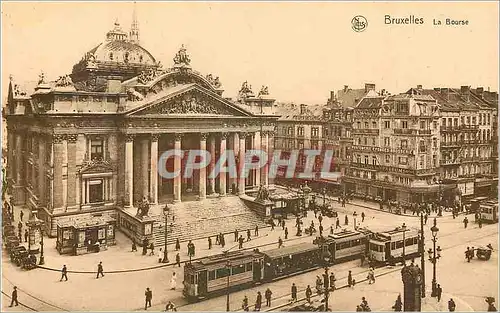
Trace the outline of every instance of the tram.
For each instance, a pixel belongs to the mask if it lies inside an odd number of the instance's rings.
[[[483,222],[490,223],[498,223],[498,201],[487,201],[480,204],[479,210],[480,208],[481,219]]]
[[[390,263],[396,260],[401,260],[404,258],[412,258],[420,255],[420,251],[419,247],[420,239],[419,230],[399,227],[392,230],[373,234],[369,241],[369,259],[376,262],[388,262]]]

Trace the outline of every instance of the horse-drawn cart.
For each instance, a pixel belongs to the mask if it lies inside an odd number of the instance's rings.
[[[481,247],[483,246],[479,247],[478,246],[476,254],[478,259],[483,260],[489,260],[491,256],[492,252],[492,249],[488,247]]]

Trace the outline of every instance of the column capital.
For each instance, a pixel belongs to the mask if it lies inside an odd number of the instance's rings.
[[[239,138],[242,139],[246,138],[248,135],[248,133],[246,132],[239,132]]]
[[[136,136],[135,134],[126,134],[125,136],[126,142],[133,142],[133,141]]]
[[[228,132],[222,132],[221,135],[221,139],[227,139],[229,134]]]
[[[78,134],[71,134],[67,135],[66,139],[68,140],[68,143],[76,143],[78,136]]]
[[[151,141],[153,142],[157,142],[159,140],[160,134],[151,134]]]
[[[174,136],[175,137],[175,141],[180,141],[182,138],[184,134],[182,133],[175,133]]]
[[[207,140],[207,139],[209,135],[210,134],[206,133],[202,132],[201,134],[200,132],[200,140]]]
[[[60,134],[53,134],[52,137],[52,143],[56,144],[60,144],[61,143],[66,139],[66,135]]]

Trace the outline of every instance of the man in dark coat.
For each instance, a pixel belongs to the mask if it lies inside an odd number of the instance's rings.
[[[148,307],[151,307],[152,295],[152,291],[148,288],[146,288],[145,295],[145,309],[146,311]]]
[[[442,291],[442,289],[440,285],[439,283],[436,288],[437,297],[438,303],[441,299]]]
[[[448,308],[450,312],[454,312],[456,308],[456,305],[453,299],[451,297],[450,300],[448,302]]]
[[[311,303],[312,289],[311,291],[310,285],[308,285],[305,292],[307,302],[310,303]]]
[[[255,311],[260,311],[262,303],[262,296],[260,290],[257,294],[255,305]]]
[[[96,280],[97,278],[98,280],[99,276],[100,274],[103,278],[104,277],[103,266],[102,267],[102,263],[101,261],[98,265]]]
[[[297,288],[295,284],[296,283],[293,283],[291,289],[292,302],[298,301],[297,300]]]
[[[176,255],[176,264],[179,266],[177,267],[181,267],[180,259],[180,255],[178,252]]]
[[[25,242],[28,242],[29,234],[28,230],[26,229],[24,234]]]
[[[265,292],[266,304],[267,307],[270,307],[271,306],[271,302],[272,292],[268,287]]]
[[[17,290],[17,286],[14,286],[14,288],[12,292],[12,296],[11,303],[9,307],[12,307],[15,302],[15,306],[18,306],[19,305],[18,300]]]
[[[60,281],[64,280],[63,279],[64,277],[66,281],[68,280],[67,273],[67,269],[66,265],[63,265],[63,267],[61,271],[62,274],[61,277]]]
[[[212,242],[211,237],[208,237],[208,249],[210,250],[212,247]]]
[[[463,221],[464,225],[465,230],[466,229],[468,224],[468,220],[467,216],[466,216]]]

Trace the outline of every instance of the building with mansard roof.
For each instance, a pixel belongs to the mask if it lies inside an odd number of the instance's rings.
[[[208,196],[232,193],[243,195],[249,187],[269,184],[268,167],[251,171],[248,179],[231,177],[226,173],[211,179],[208,174],[214,168],[216,158],[227,149],[234,149],[238,165],[247,149],[268,149],[273,146],[273,133],[277,117],[272,114],[274,101],[266,87],[257,96],[247,95],[236,101],[223,97],[223,87],[217,76],[205,75],[194,70],[186,48],[182,46],[174,58],[172,66],[164,68],[151,53],[141,46],[137,22],[135,17],[130,32],[125,32],[117,21],[106,35],[103,42],[86,53],[73,67],[71,74],[60,76],[56,81],[48,81],[43,72],[34,86],[10,80],[7,105],[4,109],[7,124],[8,180],[14,203],[32,208],[45,223],[45,231],[52,236],[56,235],[58,225],[74,219],[96,216],[109,216],[117,220],[118,227],[139,243],[145,238],[152,238],[152,229],[156,229],[163,217],[154,215],[144,209],[144,203],[163,208],[165,203],[204,199]],[[209,151],[213,157],[207,169],[198,169],[189,177],[164,178],[158,175],[158,167],[183,172],[186,167],[185,159],[171,158],[163,164],[157,162],[163,152],[173,148],[182,150],[199,149]]]

